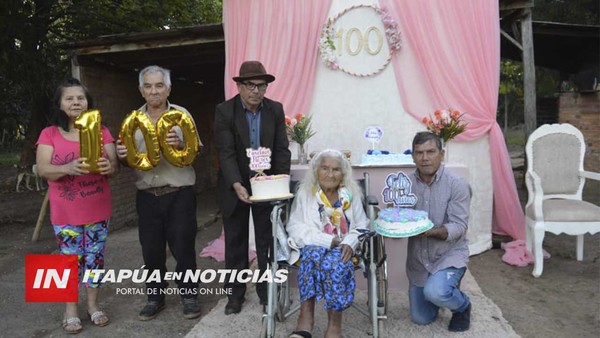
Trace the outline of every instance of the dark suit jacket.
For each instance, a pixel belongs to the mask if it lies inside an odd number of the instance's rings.
[[[240,95],[236,95],[235,97],[218,105],[215,114],[215,134],[216,144],[219,155],[219,169],[217,186],[218,190],[217,194],[220,207],[224,217],[230,217],[239,202],[232,185],[236,182],[240,182],[251,193],[249,180],[250,176],[249,159],[246,155],[246,149],[250,147],[248,126]],[[270,148],[272,152],[271,157],[271,169],[264,173],[268,175],[289,174],[291,155],[286,130],[284,110],[281,103],[264,98],[261,114],[260,141],[261,147]]]

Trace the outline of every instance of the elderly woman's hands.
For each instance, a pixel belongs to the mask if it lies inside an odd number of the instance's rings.
[[[353,254],[353,250],[352,249],[349,245],[345,244],[341,244],[343,245],[340,245],[340,249],[342,252],[342,259],[344,263],[348,262],[348,260],[350,260]]]
[[[342,244],[340,245],[341,242],[339,238],[335,237],[333,238],[331,245],[331,249],[335,248],[339,246],[339,248],[341,251],[342,256],[341,257],[344,263],[351,259],[351,258],[353,254],[353,250],[350,246],[346,244]]]

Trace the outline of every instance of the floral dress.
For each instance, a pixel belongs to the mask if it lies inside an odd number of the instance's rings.
[[[351,259],[343,263],[342,256],[342,251],[339,247],[331,249],[314,245],[307,245],[301,249],[300,265],[298,275],[300,297],[302,302],[315,297],[317,301],[324,299],[324,306],[326,310],[343,311],[351,305],[354,299],[355,282],[354,277],[354,266]],[[350,206],[351,197],[347,189],[343,188],[339,191],[340,198],[332,206],[321,190],[316,192],[317,205],[323,226],[324,233],[330,234],[342,239],[347,234],[350,227],[350,222],[347,218],[345,212]]]

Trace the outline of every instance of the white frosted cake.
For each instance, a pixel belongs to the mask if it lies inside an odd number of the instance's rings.
[[[408,154],[392,153],[387,154],[365,154],[361,155],[360,165],[397,165],[414,164],[413,160],[412,155]]]
[[[290,186],[290,176],[285,174],[275,175],[270,176],[266,175],[255,176],[250,179],[252,193],[251,200],[274,200],[280,198],[291,197],[289,188]]]
[[[389,208],[382,210],[378,213],[378,217],[375,223],[375,230],[381,235],[389,237],[411,237],[422,233],[432,228],[433,224],[428,217],[428,213],[424,211],[405,208],[399,208]]]

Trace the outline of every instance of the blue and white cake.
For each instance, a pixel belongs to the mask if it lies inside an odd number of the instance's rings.
[[[434,227],[434,225],[428,217],[428,213],[424,211],[405,208],[394,207],[382,210],[378,213],[378,217],[375,223],[375,230],[383,236],[400,238],[403,237],[410,237],[418,235]]]
[[[369,150],[366,154],[361,154],[360,165],[401,165],[414,164],[413,159],[411,154],[399,153],[392,153],[388,151]]]

